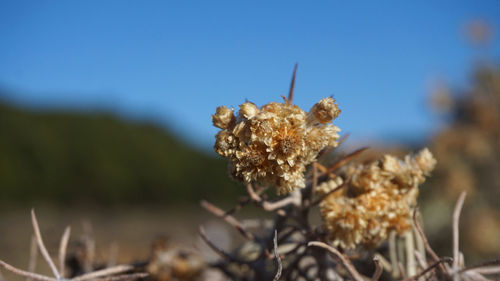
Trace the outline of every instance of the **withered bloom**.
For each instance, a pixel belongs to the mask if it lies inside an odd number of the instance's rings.
[[[358,245],[375,246],[384,241],[392,230],[400,234],[411,228],[411,217],[413,208],[416,204],[418,193],[418,186],[424,182],[426,177],[434,168],[436,161],[428,149],[424,149],[414,156],[407,155],[404,160],[400,160],[390,155],[384,155],[380,160],[364,165],[352,165],[347,167],[345,171],[345,177],[350,179],[349,184],[343,189],[329,195],[320,205],[321,212],[324,224],[329,233],[329,238],[335,246],[346,248],[353,248]],[[338,176],[336,179],[322,184],[317,189],[320,194],[324,194],[343,183]]]
[[[214,125],[222,129],[216,136],[215,151],[222,156],[230,159],[230,169],[232,176],[236,179],[247,183],[258,182],[262,184],[275,186],[278,194],[285,194],[297,188],[305,187],[304,172],[306,166],[315,160],[319,152],[329,146],[336,147],[337,143],[339,128],[329,123],[339,115],[340,111],[333,98],[324,98],[307,113],[297,106],[287,103],[270,103],[263,106],[259,109],[255,104],[248,102],[241,104],[237,117],[226,106],[219,107],[212,117]]]

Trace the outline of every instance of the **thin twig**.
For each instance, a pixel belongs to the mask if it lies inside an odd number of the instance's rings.
[[[249,195],[251,200],[258,202],[262,201],[262,199],[258,193],[256,192],[255,191],[252,184],[250,183],[249,182],[246,186],[247,188],[247,192]]]
[[[462,209],[466,194],[464,190],[460,195],[455,207],[453,214],[453,266],[454,270],[458,270],[459,266],[459,222],[460,214]]]
[[[48,252],[43,242],[34,209],[32,209],[31,212],[32,223],[33,225],[34,231],[40,251],[50,267],[56,279],[61,279],[61,276],[57,269]]]
[[[138,279],[147,277],[150,274],[146,273],[133,273],[131,274],[126,274],[101,278],[94,279],[93,281],[120,281],[134,279]]]
[[[36,269],[37,260],[38,256],[38,248],[36,236],[32,235],[30,245],[30,257],[28,267],[28,271],[30,272],[34,272]],[[27,278],[26,281],[32,281],[32,279],[31,278]]]
[[[208,238],[204,229],[201,225],[199,228],[199,233],[203,241],[215,252],[223,258],[231,261],[235,259],[234,258],[223,250],[217,246]]]
[[[69,239],[71,231],[71,229],[68,225],[65,230],[62,237],[60,242],[59,253],[59,270],[61,274],[62,277],[64,277],[65,271],[65,265],[66,253]]]
[[[342,264],[347,270],[350,274],[353,279],[357,281],[361,281],[365,280],[363,278],[357,271],[350,261],[343,256],[338,250],[332,247],[325,243],[317,241],[313,241],[308,243],[308,246],[314,246],[322,248],[327,250],[328,251],[340,260]]]
[[[74,281],[83,281],[97,278],[110,275],[117,274],[132,270],[134,269],[134,266],[130,265],[120,265],[113,267],[95,271],[79,276],[76,277],[70,280]]]
[[[0,266],[9,271],[15,274],[28,278],[41,281],[58,281],[58,279],[34,273],[25,271],[17,268],[0,260]]]
[[[412,220],[412,231],[414,238],[416,242],[416,247],[415,254],[417,258],[418,261],[422,267],[422,268],[426,268],[428,265],[425,259],[426,252],[424,243],[423,242],[422,238],[418,232],[415,226],[415,224]]]
[[[296,63],[294,67],[294,69],[293,74],[289,91],[288,99],[286,101],[287,104],[291,104],[293,100],[295,84],[296,76],[298,65],[298,63]]]
[[[331,154],[330,153],[336,149],[338,149],[347,139],[350,135],[350,133],[346,133],[337,141],[337,145],[334,149],[334,147],[328,147],[321,151],[320,152],[317,158],[316,164],[320,165],[322,165],[318,163],[322,163],[327,156]],[[311,173],[312,175],[312,170],[309,171],[307,175],[307,178],[310,178]]]
[[[467,271],[476,269],[481,268],[487,267],[500,265],[500,259],[495,259],[490,261],[482,262],[482,263],[471,266],[468,267],[460,270],[459,273]]]
[[[475,269],[474,271],[481,274],[487,274],[485,275],[492,274],[499,274],[500,272],[500,266],[490,266],[488,267],[483,267]]]
[[[423,253],[417,250],[415,250],[414,253],[419,266],[422,269],[424,269],[428,267],[428,265],[425,260],[425,252]]]
[[[336,147],[337,148],[343,144],[349,137],[350,135],[350,133],[346,133],[336,142],[338,143]]]
[[[274,211],[278,209],[280,209],[288,205],[292,204],[298,207],[301,203],[301,194],[300,190],[294,190],[290,195],[282,199],[275,202],[271,202],[265,201],[262,202],[262,207],[267,211]]]
[[[290,204],[296,204],[296,205],[300,204],[300,198],[297,199],[297,198],[293,196],[293,193],[289,196],[275,202],[270,202],[262,199],[262,198],[254,189],[251,183],[246,184],[247,190],[251,200],[254,201],[265,210],[268,211],[276,211],[278,209],[277,214],[281,216],[285,216],[286,214],[287,213],[282,210],[278,210],[286,206]]]
[[[359,155],[363,152],[369,148],[370,147],[363,147],[347,155],[337,162],[327,169],[327,171],[323,172],[320,176],[328,175],[328,174],[333,172],[339,168],[343,166]]]
[[[440,259],[434,251],[430,245],[419,223],[417,219],[417,208],[415,208],[413,214],[413,219],[415,227],[419,234],[422,239],[422,241],[424,244],[426,250],[429,254],[435,263],[439,265],[443,272],[445,272],[445,268],[444,267],[441,263],[437,263]]]
[[[277,230],[275,230],[275,233],[273,241],[274,245],[274,253],[276,261],[278,268],[275,276],[273,280],[274,281],[278,281],[280,278],[282,273],[282,269],[283,269],[281,260],[280,256],[278,252],[278,247],[277,236],[278,238]]]
[[[452,262],[453,259],[449,257],[445,257],[441,259],[440,259],[436,262],[433,263],[424,270],[414,276],[412,276],[404,280],[405,281],[411,281],[416,280],[422,276],[423,276],[439,265],[446,262],[447,263]]]
[[[201,201],[201,206],[208,211],[217,216],[221,218],[236,229],[241,235],[250,240],[255,240],[255,238],[253,234],[246,230],[242,224],[232,216],[230,215],[225,214],[225,212],[219,208],[212,204],[204,200]]]
[[[376,268],[376,269],[371,279],[371,281],[378,281],[383,272],[383,269],[381,265],[380,266],[380,261],[378,257],[374,257],[373,260],[375,264]]]
[[[379,253],[375,253],[374,258],[377,258],[379,262],[383,269],[387,271],[388,272],[392,272],[392,267],[389,261],[383,256]]]
[[[339,190],[343,188],[347,185],[350,180],[351,179],[346,179],[342,184],[335,188],[329,191],[325,194],[320,197],[313,202],[312,201],[311,206],[314,206],[320,203],[327,198],[333,193],[338,191]]]
[[[247,197],[244,197],[238,201],[241,201],[234,207],[225,212],[225,215],[232,215],[243,208],[246,205],[252,201],[251,198]],[[256,190],[255,193],[260,196],[262,194],[268,189],[268,187],[264,187]]]
[[[461,276],[466,278],[462,278],[463,280],[480,281],[493,281],[493,280],[486,278],[481,274],[475,271],[470,271],[462,273],[464,274]]]

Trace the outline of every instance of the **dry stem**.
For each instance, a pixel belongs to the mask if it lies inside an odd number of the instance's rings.
[[[49,277],[42,275],[30,272],[25,271],[17,268],[0,260],[0,266],[9,271],[15,274],[28,278],[41,281],[58,281],[58,279],[51,277]]]
[[[282,264],[280,256],[278,252],[278,247],[277,236],[278,238],[277,229],[276,231],[275,229],[273,242],[274,246],[274,253],[277,265],[278,265],[278,268],[275,276],[273,280],[273,281],[277,281],[280,279],[282,272]]]
[[[458,271],[459,265],[459,222],[460,214],[462,209],[466,194],[465,190],[464,192],[462,192],[456,204],[453,214],[453,269]]]
[[[71,231],[71,229],[68,225],[65,230],[61,238],[59,250],[59,269],[62,276],[63,277],[64,277],[65,271],[65,261],[67,248],[70,235]]]
[[[255,238],[253,234],[246,230],[242,224],[236,219],[232,216],[227,214],[222,210],[214,205],[204,200],[201,201],[201,206],[208,211],[217,216],[222,218],[229,224],[235,228],[240,233],[246,238],[250,240],[255,240]]]
[[[35,213],[34,209],[31,210],[31,215],[33,227],[34,229],[34,233],[36,237],[40,251],[47,262],[53,273],[56,279],[61,279],[61,276],[57,269],[48,252],[43,242],[39,228],[37,219]]]
[[[37,261],[38,255],[38,248],[36,236],[32,235],[30,245],[30,257],[28,267],[28,271],[30,272],[34,272],[36,268]],[[32,279],[31,278],[27,278],[26,281],[32,281]]]
[[[214,244],[207,236],[205,231],[203,227],[201,225],[199,228],[199,233],[204,242],[215,252],[221,256],[222,258],[230,260],[233,260],[233,258],[227,253]]]
[[[92,272],[73,278],[72,281],[83,281],[97,278],[110,275],[122,273],[128,271],[130,271],[134,269],[134,267],[130,265],[120,265],[100,270]]]
[[[383,269],[381,265],[380,266],[380,261],[378,257],[374,257],[373,260],[374,264],[375,262],[376,269],[371,279],[371,281],[378,281],[383,272]]]
[[[336,257],[347,270],[350,274],[353,279],[357,281],[365,281],[362,277],[357,271],[350,261],[341,254],[338,250],[333,247],[332,247],[325,243],[317,241],[313,241],[308,243],[308,246],[314,246],[319,247],[325,249]]]

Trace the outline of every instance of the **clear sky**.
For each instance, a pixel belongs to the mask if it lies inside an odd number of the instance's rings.
[[[211,147],[216,129],[211,126],[210,116],[219,104],[236,107],[247,99],[261,105],[270,101],[278,101],[287,93],[294,63],[299,62],[295,103],[307,110],[322,97],[334,95],[343,111],[336,124],[356,141],[374,138],[423,140],[435,127],[436,120],[427,106],[428,94],[434,83],[442,78],[454,85],[466,85],[472,62],[478,51],[465,44],[462,32],[465,22],[479,18],[500,29],[500,1],[200,1],[127,1],[123,0],[47,1],[0,1],[0,87],[13,93],[7,99],[32,106],[75,108],[87,110],[108,109],[130,118],[152,120],[175,129],[190,141],[203,147]],[[499,58],[498,36],[486,52],[488,56]]]

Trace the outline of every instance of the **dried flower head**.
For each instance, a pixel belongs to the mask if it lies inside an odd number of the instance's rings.
[[[423,149],[414,156],[408,155],[402,161],[390,155],[384,155],[380,160],[364,165],[349,165],[345,171],[345,178],[351,179],[346,188],[329,195],[320,205],[322,217],[330,239],[334,245],[344,248],[353,248],[358,245],[375,246],[384,241],[392,230],[400,234],[411,228],[411,215],[418,196],[418,185],[424,182],[426,177],[434,168],[436,161],[428,149]],[[318,186],[318,192],[323,195],[342,183],[338,180],[331,180]]]
[[[251,102],[246,102],[240,105],[240,112],[239,110],[240,115],[247,119],[249,119],[256,115],[259,111],[258,107],[253,103]]]
[[[332,98],[325,98],[319,101],[321,102],[316,103],[310,111],[308,115],[308,122],[318,122],[322,124],[325,124],[338,117],[340,111]]]
[[[225,106],[221,106],[217,107],[216,112],[213,116],[212,114],[212,119],[213,125],[221,129],[226,129],[232,125],[233,122],[234,124],[235,118],[233,112],[234,111],[230,109]]]
[[[248,183],[255,181],[263,184],[275,186],[278,194],[285,194],[296,188],[301,188],[305,186],[304,175],[305,167],[316,159],[318,153],[328,146],[336,147],[337,143],[339,128],[331,124],[327,124],[337,117],[340,111],[332,98],[327,98],[322,100],[307,113],[298,107],[288,103],[270,103],[263,106],[259,109],[255,104],[248,102],[241,104],[237,118],[232,113],[228,116],[226,107],[219,107],[213,118],[214,125],[222,129],[216,136],[215,151],[222,156],[229,158],[231,175],[236,179]]]

